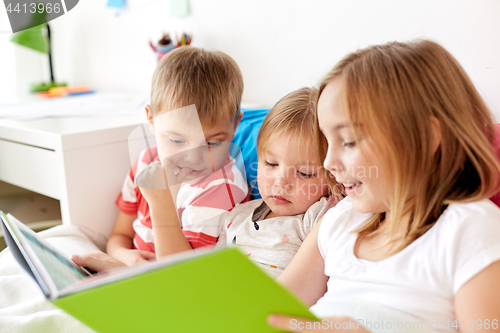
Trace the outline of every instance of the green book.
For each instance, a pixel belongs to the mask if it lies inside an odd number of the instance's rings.
[[[309,311],[307,306],[289,291],[276,282],[251,261],[236,247],[226,247],[213,250],[194,250],[150,263],[116,270],[102,274],[92,274],[75,264],[11,215],[0,212],[6,242],[17,260],[38,284],[49,301],[98,332],[215,332],[219,333],[226,332],[276,332],[276,329],[267,324],[267,316],[273,312],[307,318],[316,319]]]

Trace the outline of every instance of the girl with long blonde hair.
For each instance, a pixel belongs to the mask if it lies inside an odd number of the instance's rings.
[[[493,117],[466,73],[450,53],[436,43],[424,40],[407,43],[392,43],[371,47],[352,53],[339,62],[320,84],[318,107],[318,125],[329,143],[323,166],[344,186],[347,197],[334,208],[330,209],[309,235],[294,259],[278,279],[314,308],[319,316],[328,316],[330,305],[341,300],[357,300],[404,312],[425,322],[440,323],[434,328],[444,332],[453,330],[481,332],[499,328],[500,312],[500,209],[488,199],[500,190],[500,164],[493,145],[494,139]],[[335,327],[327,325],[315,330],[308,320],[275,315],[269,318],[270,324],[295,332],[324,332]],[[331,323],[345,322],[347,318],[332,318]],[[357,326],[358,331],[368,331],[367,327]]]

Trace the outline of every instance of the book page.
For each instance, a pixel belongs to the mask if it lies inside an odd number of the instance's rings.
[[[8,220],[5,215],[1,210],[0,213],[0,223],[2,227],[4,234],[4,239],[12,254],[15,259],[20,265],[38,284],[42,290],[46,297],[50,297],[50,288],[44,280],[36,269],[35,265],[31,259],[27,254],[25,248],[21,245],[21,241],[17,234],[13,229],[12,224]]]
[[[20,230],[33,251],[40,261],[53,281],[56,287],[59,291],[73,284],[82,280],[88,276],[83,270],[71,261],[55,251],[42,242],[40,239],[20,226]]]

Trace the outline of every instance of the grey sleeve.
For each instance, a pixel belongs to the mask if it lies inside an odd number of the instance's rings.
[[[319,201],[314,204],[308,209],[304,215],[303,230],[306,235],[312,230],[315,225],[323,215],[327,212],[330,207],[330,198],[322,197]]]
[[[229,214],[231,212],[225,212],[220,216],[220,220],[219,227],[220,228],[219,232],[219,236],[217,241],[217,245],[225,245],[226,243],[227,234],[226,233],[228,221],[230,221]]]

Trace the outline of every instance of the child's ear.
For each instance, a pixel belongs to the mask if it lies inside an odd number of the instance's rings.
[[[440,145],[442,138],[442,131],[441,124],[439,120],[439,119],[434,116],[430,116],[430,122],[432,134],[432,145],[431,147],[433,155],[437,150]]]
[[[149,127],[150,131],[153,135],[155,134],[154,127],[154,120],[153,122],[154,117],[153,113],[152,113],[150,105],[146,105],[146,108],[145,106],[147,120]]]

